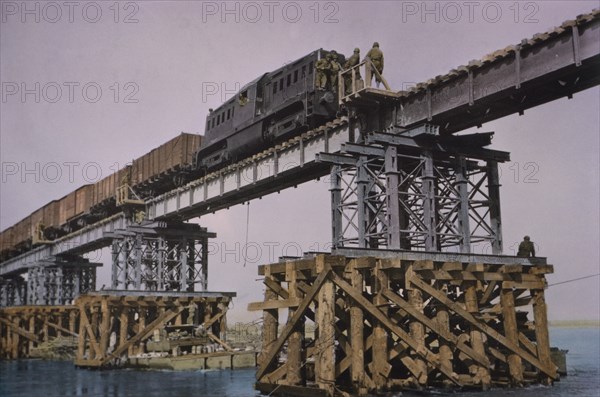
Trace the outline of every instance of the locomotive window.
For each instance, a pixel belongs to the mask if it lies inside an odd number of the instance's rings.
[[[231,116],[233,119],[235,107],[232,107],[231,110]]]
[[[274,85],[273,83],[273,93],[274,95],[277,91],[277,84],[276,81]]]
[[[303,65],[302,68],[301,72],[301,76],[304,77],[306,76],[306,65]]]
[[[280,91],[283,90],[284,79],[282,78],[281,77],[279,84],[279,89]]]
[[[214,128],[215,126],[215,118],[213,118],[212,117],[211,128]]]
[[[221,115],[221,123],[224,123],[225,119],[225,111],[223,111],[223,113]]]
[[[312,74],[313,73],[313,69],[314,65],[313,66],[313,62],[312,60],[309,64],[309,74]]]
[[[206,130],[207,132],[210,128],[210,120],[207,119],[206,126]]]
[[[291,74],[288,74],[287,77],[287,86],[289,87],[291,84],[291,76],[292,78]]]
[[[294,72],[294,76],[293,81],[295,84],[298,80],[298,70],[295,70]]]
[[[231,109],[228,109],[227,112],[227,117],[226,115],[228,121],[230,118]]]

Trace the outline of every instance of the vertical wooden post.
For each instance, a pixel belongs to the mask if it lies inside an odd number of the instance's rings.
[[[502,308],[504,329],[506,338],[518,346],[519,345],[517,324],[516,317],[514,297],[512,289],[504,289],[503,287],[501,294],[501,304]],[[523,371],[521,358],[515,354],[509,354],[508,357],[509,372],[511,383],[515,386],[522,386],[523,382]]]
[[[36,334],[35,329],[35,314],[31,314],[29,318],[29,332],[33,335],[35,335]],[[33,341],[29,341],[28,346],[28,354],[30,354],[32,349],[34,348],[34,343]]]
[[[352,299],[350,310],[350,338],[352,350],[351,365],[351,378],[354,390],[359,395],[367,393],[364,382],[364,367],[365,363],[364,358],[364,315],[362,309]],[[364,280],[363,275],[360,270],[356,268],[357,262],[356,258],[350,261],[351,283],[354,288],[362,292]]]
[[[111,313],[110,308],[108,304],[108,297],[101,297],[101,321],[99,333],[100,339],[99,346],[102,353],[102,357],[105,357],[107,354],[108,345],[110,333],[110,327]]]
[[[533,290],[531,291],[533,298],[533,310],[537,347],[538,358],[546,367],[555,367],[551,359],[550,350],[550,344],[548,331],[547,310],[544,294],[544,290]],[[552,384],[552,379],[544,375],[542,382],[546,384]]]
[[[18,359],[19,357],[19,346],[21,337],[18,333],[14,332],[13,334],[13,338],[12,343],[13,341],[12,350],[12,358],[14,359]],[[20,328],[20,320],[18,316],[13,317],[13,323],[16,328]]]
[[[129,317],[129,310],[127,307],[123,307],[120,312],[119,317],[120,326],[119,327],[119,341],[118,346],[124,345],[127,341],[128,337]]]
[[[288,340],[287,361],[287,370],[286,383],[289,385],[298,385],[302,384],[302,375],[301,371],[302,363],[302,345],[304,322],[301,319],[295,327]],[[286,280],[288,283],[289,299],[301,298],[301,294],[297,285],[297,275],[293,261],[286,264]],[[292,318],[294,314],[294,308],[289,308],[288,320]]]
[[[57,313],[56,315],[51,317],[59,327],[61,327],[63,326],[62,321],[63,318],[62,313]],[[58,337],[62,337],[63,335],[63,333],[61,329],[59,328],[57,328],[53,330],[56,336]]]
[[[410,334],[416,341],[418,344],[418,349],[422,352],[425,348],[425,330],[423,324],[414,320],[409,323]],[[408,291],[408,302],[413,308],[421,313],[423,312],[423,300],[421,290],[413,288]],[[414,361],[419,372],[416,386],[422,386],[427,384],[428,376],[427,369],[427,365],[425,361],[416,355]]]
[[[96,306],[96,302],[95,300],[90,304],[91,318],[91,327],[92,333],[96,336],[98,335],[99,321],[99,310],[100,310],[98,306]]]
[[[392,366],[388,363],[388,334],[386,330],[380,322],[375,321],[373,329],[372,366],[370,366],[374,381],[377,391],[385,390],[387,387],[388,376]],[[381,268],[381,260],[378,260],[372,274],[372,287],[374,295],[373,304],[379,308],[387,315],[387,310],[382,307],[387,303],[387,299],[382,295],[382,291],[390,286],[387,274]]]
[[[6,328],[6,335],[5,352],[6,358],[10,359],[12,354],[11,352],[12,342],[12,328],[7,324],[5,328]],[[7,320],[8,322],[12,322],[12,318],[8,315]]]
[[[43,321],[43,341],[47,343],[49,340],[49,328],[48,324],[49,318],[48,313],[44,313],[43,316],[44,320]]]
[[[224,315],[219,319],[219,333],[218,337],[222,339],[222,340],[226,340],[227,338],[227,317],[228,316]],[[221,312],[226,313],[227,311],[227,304],[222,302],[219,302],[217,306],[220,313]]]
[[[316,342],[315,373],[316,382],[319,388],[324,389],[329,396],[333,396],[335,388],[335,331],[334,327],[335,317],[335,293],[333,281],[327,279],[323,284],[317,295],[318,306],[316,316],[318,330],[318,334]],[[327,267],[325,255],[318,255],[316,259],[316,273],[320,274],[325,271]]]
[[[87,336],[86,330],[84,326],[84,321],[80,321],[82,316],[87,316],[87,315],[84,303],[78,306],[80,318],[79,325],[78,347],[77,354],[77,360],[84,360],[86,342]]]
[[[77,316],[77,312],[74,310],[70,310],[69,315],[69,330],[71,333],[75,333],[76,322]]]
[[[476,285],[476,282],[472,281],[464,281],[465,291],[465,307],[468,312],[473,313],[479,313]],[[483,390],[488,390],[491,384],[491,377],[488,369],[478,365],[474,364],[469,366],[469,369],[473,377],[476,384],[481,384]],[[471,342],[471,347],[478,353],[483,356],[485,356],[485,351],[481,332],[473,326],[471,326],[470,336]]]
[[[7,357],[5,356],[7,343],[6,339],[7,333],[7,327],[2,323],[0,323],[0,359],[3,359]]]
[[[279,323],[278,320],[278,310],[276,309],[263,310],[263,346],[261,355],[258,362],[262,362],[262,357],[267,354],[271,349],[273,344],[277,338],[277,332]],[[265,287],[265,302],[277,300],[277,294],[268,287]],[[269,279],[277,284],[279,282],[275,277],[271,275],[270,267],[265,267],[265,279]],[[267,372],[275,368],[273,364],[272,364]]]
[[[145,308],[141,307],[139,309],[139,317],[138,326],[139,324],[138,332],[140,332],[146,328],[146,321],[148,313],[148,312]],[[140,340],[137,344],[137,353],[142,355],[145,351],[144,350],[144,343]]]
[[[440,344],[439,351],[440,365],[448,372],[453,372],[453,354],[452,350],[448,344],[442,338],[438,338]],[[449,331],[450,329],[449,315],[448,311],[445,306],[440,306],[437,312],[435,320],[439,325],[441,329],[442,328]]]

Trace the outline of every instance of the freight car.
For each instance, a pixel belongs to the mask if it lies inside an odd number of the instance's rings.
[[[334,118],[339,110],[337,94],[337,89],[320,90],[316,88],[316,74],[315,66],[318,60],[326,56],[331,52],[319,49],[272,72],[266,73],[243,87],[236,97],[230,99],[218,108],[209,112],[206,121],[204,138],[195,158],[195,168],[211,170],[257,152],[281,141],[322,124]],[[338,53],[338,61],[342,66],[346,60]]]
[[[0,233],[0,260],[4,260],[19,253],[30,249],[33,245],[49,241],[80,228],[93,221],[104,218],[121,210],[116,205],[115,195],[117,188],[123,184],[128,184],[142,198],[168,191],[186,182],[192,166],[194,152],[201,143],[201,135],[182,133],[181,134],[146,154],[132,161],[132,164],[126,166],[93,184],[85,185],[57,200],[52,201],[12,226]]]

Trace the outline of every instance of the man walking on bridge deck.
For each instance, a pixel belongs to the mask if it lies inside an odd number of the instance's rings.
[[[379,43],[375,42],[372,47],[369,51],[366,56],[368,58],[372,61],[373,65],[380,75],[382,74],[384,66],[384,57],[382,52],[379,48]],[[378,75],[374,73],[375,74],[376,82],[377,87],[379,87],[381,80]]]

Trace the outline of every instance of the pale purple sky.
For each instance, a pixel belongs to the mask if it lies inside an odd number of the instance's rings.
[[[26,2],[1,1],[2,17],[0,24],[0,68],[2,87],[0,132],[3,173],[0,188],[0,229],[6,228],[50,200],[61,197],[88,181],[96,181],[98,169],[104,176],[182,132],[202,133],[207,111],[231,96],[236,87],[322,46],[349,55],[356,46],[365,54],[374,40],[379,42],[386,58],[385,75],[394,89],[432,78],[468,62],[599,7],[599,1],[476,2],[230,2],[224,7],[222,2],[158,1],[112,2]],[[512,162],[502,165],[502,205],[505,251],[509,255],[525,233],[538,245],[539,254],[555,265],[555,274],[548,277],[550,284],[599,272],[599,90],[595,87],[580,94],[484,125],[481,131],[496,131],[493,148],[512,152]],[[299,250],[325,250],[330,239],[330,215],[328,183],[314,182],[252,202],[250,209],[249,241],[261,248],[260,258],[244,266],[242,255],[230,253],[245,243],[246,207],[238,206],[201,219],[200,223],[218,234],[211,257],[210,286],[212,290],[231,290],[239,292],[230,321],[245,321],[261,314],[244,312],[248,302],[262,300],[262,286],[256,272],[257,264],[275,261],[281,253],[293,255]],[[547,292],[550,319],[599,319],[600,281],[597,277],[549,288]],[[100,271],[100,283],[108,283],[110,270],[108,250],[91,256],[107,264]],[[4,171],[16,164],[18,171],[14,176]]]

